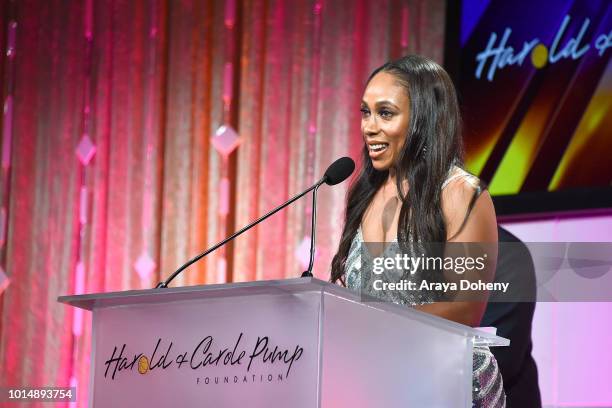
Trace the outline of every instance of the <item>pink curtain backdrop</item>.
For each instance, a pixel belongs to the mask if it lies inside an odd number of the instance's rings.
[[[445,11],[443,0],[328,0],[292,1],[101,0],[66,1],[4,0],[0,7],[2,125],[0,209],[0,386],[78,386],[78,406],[86,406],[89,369],[90,316],[55,302],[58,295],[150,288],[191,257],[314,182],[334,159],[346,154],[358,160],[360,148],[359,101],[368,72],[388,59],[419,52],[441,62]],[[309,232],[310,199],[300,201],[184,273],[173,285],[186,285],[292,277],[300,275]],[[347,183],[320,189],[316,276],[327,280],[330,261],[340,236]]]

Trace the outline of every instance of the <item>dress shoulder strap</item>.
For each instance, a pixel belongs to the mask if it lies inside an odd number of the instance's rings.
[[[446,188],[449,183],[457,179],[461,179],[469,184],[476,189],[480,189],[480,180],[475,176],[469,173],[463,169],[457,166],[453,166],[453,167],[449,173],[449,175],[442,185],[442,189]]]

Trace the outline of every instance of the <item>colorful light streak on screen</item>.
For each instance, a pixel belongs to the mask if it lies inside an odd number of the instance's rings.
[[[609,61],[612,50],[612,3],[604,0],[573,1],[561,0],[553,3],[543,0],[504,2],[500,1],[464,0],[462,5],[460,70],[458,88],[465,119],[466,161],[467,168],[489,183],[489,188],[493,195],[509,195],[524,192],[554,191],[574,188],[611,186],[612,172],[609,162],[612,155],[612,66]]]

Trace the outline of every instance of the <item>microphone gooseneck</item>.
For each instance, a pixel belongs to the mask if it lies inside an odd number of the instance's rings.
[[[313,277],[312,270],[313,266],[314,266],[316,234],[316,211],[317,195],[318,187],[322,184],[317,182],[317,186],[314,188],[312,198],[312,204],[311,227],[310,254],[309,263],[307,270],[302,273],[301,277]]]
[[[318,187],[324,182],[330,186],[338,184],[345,180],[351,175],[355,168],[355,163],[350,157],[343,157],[338,159],[328,167],[323,177],[313,191],[312,205],[311,228],[310,256],[309,265],[306,271],[302,273],[301,277],[313,277],[312,270],[314,265],[316,234],[316,213],[317,195]]]

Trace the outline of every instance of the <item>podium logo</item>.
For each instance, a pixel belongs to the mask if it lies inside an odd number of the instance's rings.
[[[240,333],[233,345],[229,346],[217,344],[212,336],[207,336],[191,349],[177,351],[173,341],[158,338],[155,346],[150,354],[140,353],[129,353],[127,344],[115,345],[110,356],[104,363],[105,368],[104,377],[113,380],[121,373],[137,370],[139,374],[143,375],[156,370],[178,369],[189,370],[206,370],[206,374],[215,374],[208,372],[211,370],[234,367],[234,370],[224,370],[222,375],[242,376],[246,378],[267,378],[273,377],[279,379],[288,378],[295,363],[301,359],[305,349],[299,345],[284,347],[272,344],[268,336],[258,337],[249,348],[244,339],[244,334]],[[277,375],[257,373],[251,371],[256,367],[283,368]],[[197,383],[201,382],[198,376]]]

